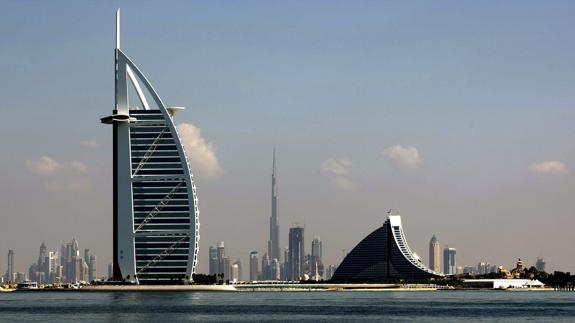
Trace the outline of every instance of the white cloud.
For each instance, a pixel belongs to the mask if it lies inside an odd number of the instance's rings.
[[[321,167],[322,171],[331,173],[337,175],[348,175],[352,164],[349,160],[343,159],[336,159],[330,158],[321,163]]]
[[[81,176],[79,177],[68,177],[56,180],[49,181],[45,183],[46,189],[52,192],[76,191],[89,191],[91,188],[91,182],[89,178],[85,176]]]
[[[83,163],[75,160],[68,163],[68,165],[74,170],[80,173],[87,173],[88,171],[88,167]]]
[[[85,141],[81,141],[80,144],[86,147],[91,148],[96,148],[100,147],[100,144],[94,140],[83,140]]]
[[[330,177],[331,183],[335,188],[347,190],[356,188],[355,184],[349,177],[351,170],[352,164],[350,160],[344,159],[338,159],[330,158],[322,162],[321,166],[321,170],[325,173]]]
[[[32,173],[49,178],[44,184],[46,189],[53,192],[72,191],[89,191],[91,188],[91,183],[90,179],[86,174],[89,170],[87,166],[83,163],[78,161],[61,162],[49,156],[42,156],[36,160],[26,160],[25,165]]]
[[[180,123],[177,127],[182,142],[186,151],[187,156],[192,166],[192,171],[196,171],[201,175],[207,177],[218,177],[222,174],[222,170],[220,166],[211,143],[207,143],[201,135],[201,130],[192,124],[186,123]]]
[[[399,144],[389,147],[384,150],[382,154],[386,157],[398,163],[401,167],[409,169],[418,169],[422,162],[422,160],[416,147],[410,146],[404,147]]]
[[[337,188],[339,189],[348,190],[356,188],[356,184],[350,179],[346,177],[342,176],[334,176],[331,180],[332,185]]]
[[[559,161],[542,161],[544,162],[537,163],[533,163],[530,167],[530,169],[534,172],[542,174],[546,174],[557,175],[564,174],[568,172],[568,170],[565,164]]]
[[[60,163],[54,159],[50,157],[46,156],[42,156],[37,160],[26,160],[25,165],[30,171],[38,175],[45,176],[49,176],[53,175],[58,171],[60,167]]]

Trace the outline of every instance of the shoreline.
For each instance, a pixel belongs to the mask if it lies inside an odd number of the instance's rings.
[[[364,292],[418,292],[441,291],[493,291],[500,292],[505,291],[518,292],[541,291],[557,291],[552,288],[526,288],[504,289],[480,289],[458,288],[447,288],[442,286],[386,284],[240,284],[236,285],[108,285],[86,286],[77,289],[71,288],[42,288],[26,290],[8,289],[0,288],[0,292],[100,292],[342,292],[351,291],[355,292],[359,291]]]

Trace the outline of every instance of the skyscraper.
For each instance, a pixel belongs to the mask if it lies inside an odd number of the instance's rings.
[[[143,73],[120,48],[120,20],[118,9],[116,22],[115,75],[115,108],[110,116],[101,119],[101,123],[113,125],[113,274],[115,280],[128,280],[136,283],[185,281],[191,280],[196,267],[199,241],[199,212],[195,186],[185,150],[178,134],[174,121],[175,114],[184,108],[166,106]],[[133,93],[138,99],[130,100],[129,93]],[[132,101],[142,107],[131,106]]]
[[[218,264],[216,273],[220,274],[221,273],[225,273],[226,268],[225,267],[225,260],[224,262],[225,254],[225,250],[224,243],[225,242],[222,241],[218,242],[217,251],[217,262]]]
[[[289,231],[289,261],[287,265],[287,279],[293,281],[301,279],[304,273],[303,271],[304,267],[304,227],[292,227]]]
[[[322,249],[322,242],[319,237],[315,237],[312,241],[311,253],[310,262],[311,262],[310,267],[310,276],[315,280],[319,280],[323,279],[324,273],[324,267],[322,259],[323,250]]]
[[[434,271],[438,273],[442,272],[441,271],[440,260],[440,244],[435,235],[433,235],[430,241],[429,246],[429,268]]]
[[[96,263],[97,259],[96,256],[90,254],[88,262],[89,276],[88,274],[89,280],[90,282],[96,279],[97,278]]]
[[[9,250],[8,252],[7,261],[8,269],[7,267],[6,277],[6,281],[11,282],[15,282],[15,278],[14,263],[14,250]]]
[[[259,270],[259,265],[258,252],[253,250],[250,254],[250,275],[249,279],[250,281],[254,281],[258,280]]]
[[[452,275],[456,274],[456,267],[457,269],[456,260],[456,250],[457,249],[453,248],[446,247],[443,253],[444,271],[443,273],[447,275]]]
[[[48,254],[47,247],[45,243],[46,242],[42,242],[39,253],[38,262],[37,260],[38,271],[46,273],[47,269],[47,262]]]
[[[276,164],[275,147],[273,151],[272,172],[272,179],[271,202],[271,214],[269,226],[270,236],[268,243],[268,255],[271,260],[276,259],[280,259],[279,233],[278,212],[278,193],[276,173]]]
[[[218,273],[218,251],[216,247],[214,246],[210,246],[209,249],[209,275],[213,275]]]
[[[535,268],[536,266],[537,271],[542,272],[546,271],[545,270],[546,263],[543,259],[538,257],[536,261]]]

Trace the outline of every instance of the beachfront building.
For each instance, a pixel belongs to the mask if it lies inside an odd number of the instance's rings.
[[[174,123],[174,115],[183,108],[166,106],[143,73],[120,48],[119,10],[117,16],[115,59],[115,108],[110,116],[101,119],[102,123],[111,124],[113,128],[113,276],[114,280],[126,280],[135,283],[170,283],[190,281],[196,269],[199,238],[198,202],[188,159]],[[129,92],[138,99],[129,100]]]
[[[400,215],[389,215],[383,226],[379,227],[365,238],[346,256],[333,275],[332,280],[333,282],[373,281],[404,278],[405,279],[420,280],[439,277],[443,274],[434,271],[425,266],[417,255],[412,252],[407,243],[402,226]]]

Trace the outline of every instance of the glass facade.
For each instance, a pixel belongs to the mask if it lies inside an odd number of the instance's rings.
[[[190,262],[195,263],[194,254],[189,251],[194,248],[194,229],[198,223],[194,213],[195,206],[191,178],[184,175],[188,165],[186,156],[180,153],[178,147],[180,143],[176,133],[171,131],[165,114],[158,110],[130,110],[130,117],[137,119],[130,128],[131,167],[132,173],[133,221],[136,273],[139,283],[191,279]]]

